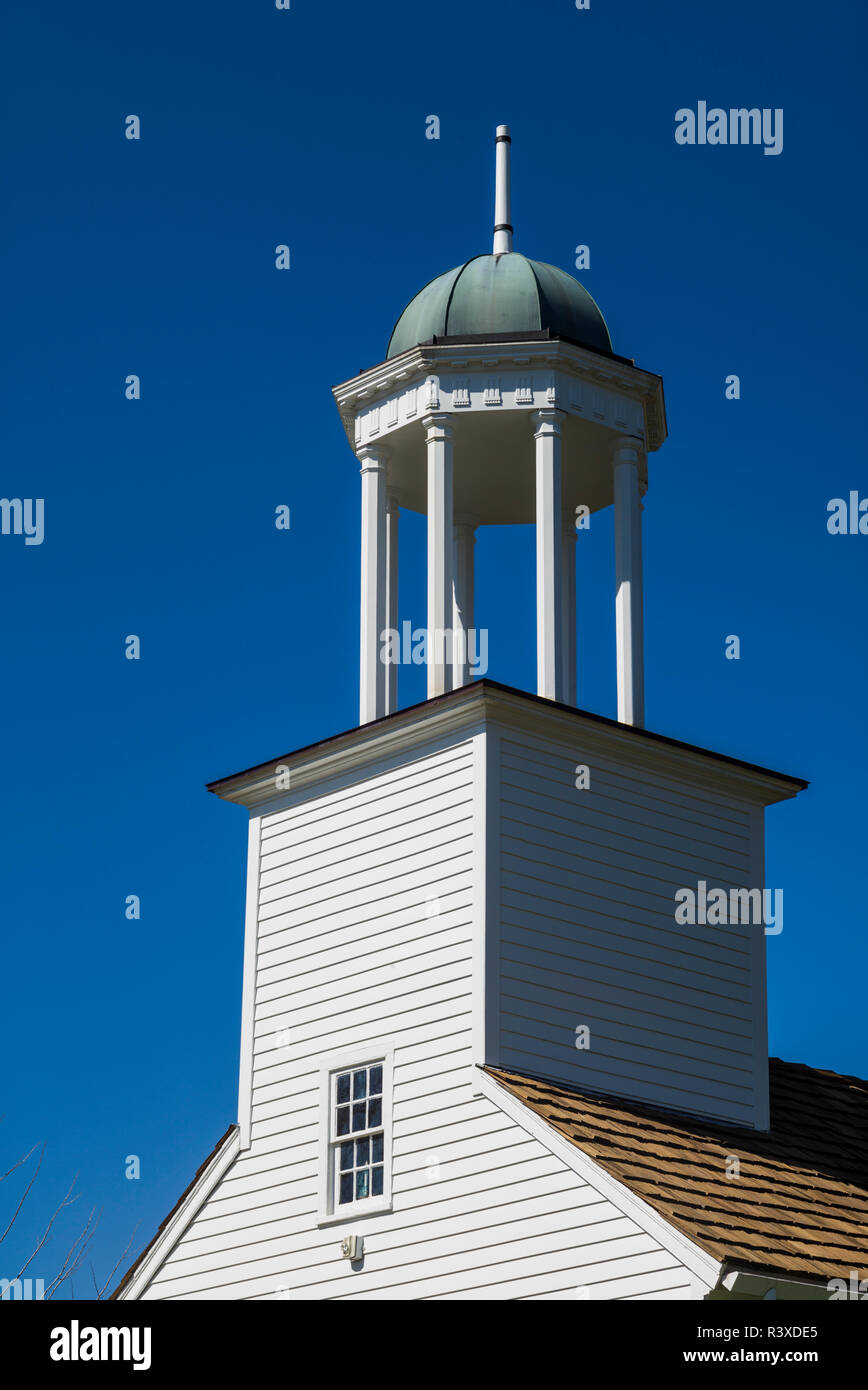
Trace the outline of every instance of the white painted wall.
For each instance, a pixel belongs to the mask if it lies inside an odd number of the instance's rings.
[[[471,1097],[464,1067],[433,1078],[429,1060],[408,1061],[404,1081],[396,1074],[395,1206],[393,1212],[353,1223],[365,1239],[365,1268],[357,1273],[338,1253],[345,1226],[315,1227],[314,1135],[300,1127],[291,1151],[268,1172],[273,1181],[262,1187],[263,1168],[242,1155],[142,1297],[162,1299],[503,1299],[586,1296],[601,1299],[649,1297],[702,1298],[711,1285],[644,1229],[483,1096]]]
[[[240,1091],[252,1099],[252,1142],[226,1173],[142,1296],[146,1299],[573,1298],[580,1287],[601,1298],[702,1297],[711,1282],[636,1216],[635,1204],[620,1203],[579,1171],[581,1157],[540,1138],[541,1122],[517,1115],[473,1065],[473,964],[481,949],[476,927],[485,902],[483,803],[485,735],[478,728],[402,754],[381,766],[345,778],[261,818],[256,957],[247,978],[252,1017],[253,1085]],[[386,1038],[394,1051],[393,1211],[352,1222],[317,1225],[321,1059]],[[356,1272],[339,1254],[340,1239],[349,1230],[365,1235],[364,1268]],[[288,1048],[278,1047],[282,1028],[289,1028]]]
[[[689,927],[674,923],[675,891],[705,879],[710,887],[762,887],[762,809],[708,785],[707,771],[694,781],[608,757],[576,737],[561,742],[504,728],[500,737],[499,788],[492,786],[492,805],[499,808],[500,863],[499,1026],[496,1054],[502,1066],[601,1091],[760,1127],[767,1123],[767,1052],[765,1002],[765,940],[761,926]],[[592,1030],[590,1051],[576,1050],[576,1026],[586,1024]],[[590,789],[577,790],[575,770],[580,763],[590,767]]]

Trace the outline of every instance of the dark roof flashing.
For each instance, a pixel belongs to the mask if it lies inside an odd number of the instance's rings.
[[[631,725],[624,724],[615,719],[565,704],[484,677],[460,688],[404,708],[366,724],[360,725],[207,783],[207,790],[217,795],[225,788],[239,779],[272,769],[276,763],[283,763],[357,738],[363,733],[440,707],[447,703],[477,698],[488,693],[500,693],[544,708],[578,716],[601,727],[620,731],[637,740],[711,759],[724,765],[778,781],[792,788],[794,794],[809,787],[808,781],[772,769]]]

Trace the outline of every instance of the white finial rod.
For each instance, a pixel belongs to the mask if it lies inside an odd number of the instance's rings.
[[[513,229],[511,224],[510,197],[510,151],[511,139],[508,125],[499,125],[496,132],[496,170],[495,219],[493,253],[497,255],[512,251]]]

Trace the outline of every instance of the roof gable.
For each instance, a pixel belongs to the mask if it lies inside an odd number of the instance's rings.
[[[488,1067],[486,1071],[520,1101],[714,1257],[789,1276],[818,1279],[849,1276],[852,1269],[868,1272],[868,1081],[770,1059],[771,1129],[766,1133],[720,1126],[607,1097],[586,1095],[557,1084]],[[727,1162],[739,1158],[739,1177],[727,1177]]]

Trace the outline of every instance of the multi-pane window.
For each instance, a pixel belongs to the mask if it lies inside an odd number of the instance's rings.
[[[385,1136],[383,1118],[383,1066],[381,1062],[334,1073],[333,1078],[330,1127],[333,1162],[335,1210],[344,1205],[383,1195],[384,1189]]]

